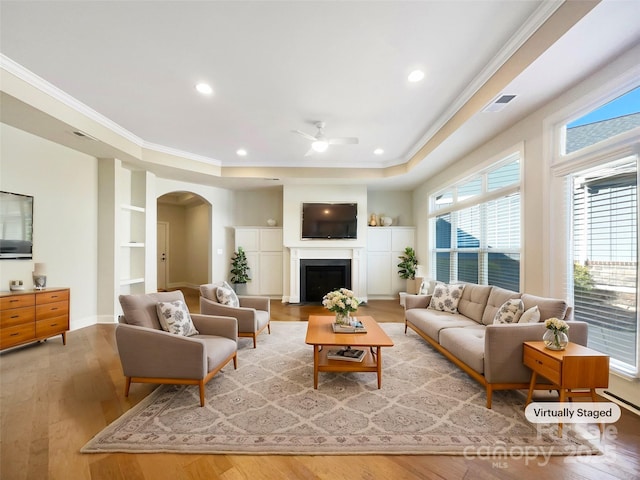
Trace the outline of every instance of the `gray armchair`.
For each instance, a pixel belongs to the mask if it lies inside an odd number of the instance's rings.
[[[162,330],[157,314],[156,308],[157,302],[170,302],[184,299],[182,292],[176,291],[137,295],[120,295],[119,299],[124,313],[120,318],[115,333],[117,346],[124,374],[126,378],[125,396],[128,396],[131,382],[166,384],[198,385],[200,392],[200,405],[205,406],[205,384],[228,363],[233,359],[234,368],[237,368],[237,322],[235,318],[197,314],[190,314],[192,321],[199,334],[187,337]]]
[[[249,337],[253,338],[253,347],[256,348],[257,344],[257,336],[266,328],[270,335],[270,301],[269,297],[259,296],[238,296],[240,307],[233,307],[219,303],[217,297],[217,284],[206,284],[200,286],[200,310],[201,314],[214,315],[231,316],[237,319],[238,323],[238,337]]]

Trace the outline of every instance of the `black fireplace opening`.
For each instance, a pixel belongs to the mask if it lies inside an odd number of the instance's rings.
[[[346,288],[351,289],[351,259],[307,259],[305,260],[300,260],[300,299],[301,303],[321,303],[324,296],[331,291],[341,288]]]

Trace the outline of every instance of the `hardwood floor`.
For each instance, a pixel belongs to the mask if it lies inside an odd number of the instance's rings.
[[[39,479],[251,479],[431,479],[532,479],[541,477],[586,479],[639,478],[640,417],[624,409],[621,420],[614,425],[615,437],[607,441],[607,455],[596,457],[553,457],[547,461],[544,457],[512,458],[467,458],[460,456],[277,456],[154,454],[80,454],[79,449],[95,434],[143,399],[154,389],[154,385],[134,384],[128,399],[123,397],[124,381],[114,341],[114,325],[97,325],[69,332],[66,347],[59,336],[46,342],[4,352],[0,356],[0,477],[4,480]],[[381,321],[403,322],[403,312],[397,301],[372,301],[361,311]],[[306,319],[309,314],[326,312],[319,306],[290,306],[272,301],[272,319],[284,321]],[[198,312],[197,292],[188,291],[187,300],[191,311]]]

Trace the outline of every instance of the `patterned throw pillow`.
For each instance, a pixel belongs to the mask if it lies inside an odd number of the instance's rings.
[[[538,323],[540,320],[540,314],[538,306],[534,306],[525,311],[519,319],[518,323]]]
[[[518,299],[510,299],[505,302],[498,310],[494,318],[493,324],[512,324],[517,323],[524,311],[524,305],[522,300]]]
[[[225,285],[218,286],[216,290],[216,296],[219,303],[233,307],[239,307],[239,300],[235,292],[227,284],[223,284]]]
[[[186,336],[191,336],[199,334],[192,322],[188,309],[183,301],[179,300],[171,302],[158,302],[156,306],[159,320],[163,330],[174,334]]]
[[[464,288],[464,284],[451,285],[440,283],[435,286],[429,306],[429,308],[450,313],[458,313],[457,309],[458,303],[462,295]]]

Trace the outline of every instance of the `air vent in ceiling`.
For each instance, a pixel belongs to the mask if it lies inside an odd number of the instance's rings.
[[[78,137],[95,141],[98,140],[90,135],[78,130],[79,131],[73,131],[72,133]]]
[[[505,94],[499,96],[486,106],[482,111],[485,112],[498,112],[505,108],[507,105],[515,99],[517,95],[503,95]]]

